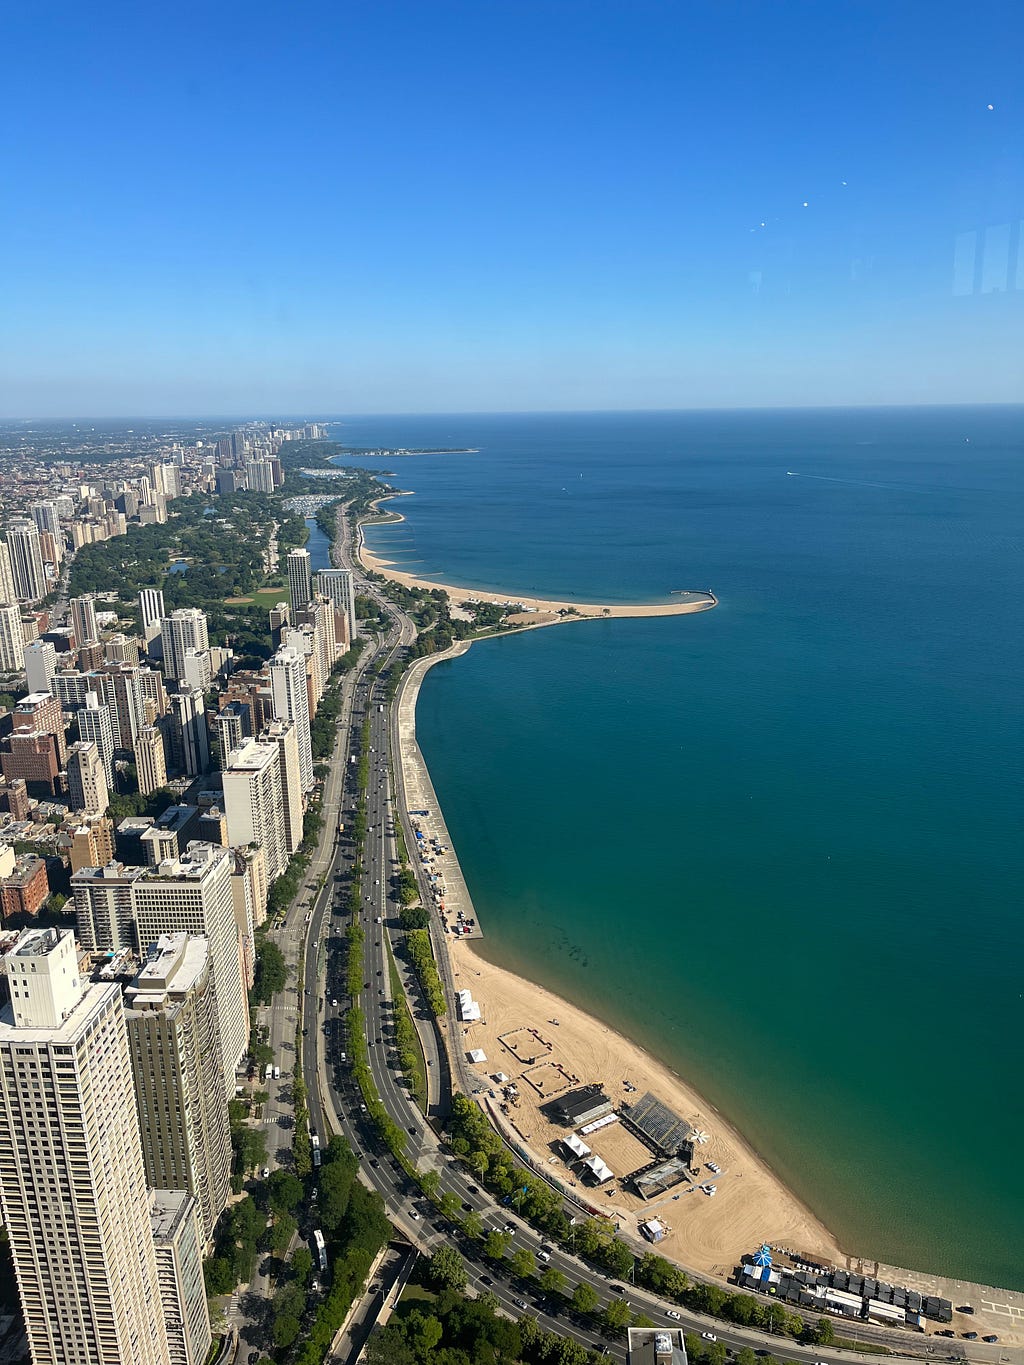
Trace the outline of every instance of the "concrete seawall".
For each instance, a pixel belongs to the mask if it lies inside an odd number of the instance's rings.
[[[405,811],[428,810],[429,816],[410,817],[418,822],[428,839],[436,837],[448,850],[434,866],[443,875],[445,915],[450,924],[456,924],[460,910],[466,920],[473,919],[474,925],[467,937],[481,937],[482,933],[474,906],[430,776],[416,737],[415,714],[419,690],[427,671],[435,664],[458,657],[469,649],[471,641],[460,641],[444,652],[416,660],[405,673],[397,698],[397,754],[396,777]],[[410,859],[419,859],[418,849],[409,848]]]

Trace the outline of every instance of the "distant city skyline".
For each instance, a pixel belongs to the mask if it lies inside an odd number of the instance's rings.
[[[0,161],[18,207],[0,221],[0,260],[6,264],[0,354],[0,419],[112,419],[154,414],[516,412],[1014,402],[1024,398],[1024,99],[1018,69],[1024,14],[1008,0],[961,5],[789,1],[786,5],[525,0],[513,7],[444,0],[336,8],[316,0],[283,21],[279,7],[257,0],[244,11],[99,12],[85,25],[78,8],[59,0],[45,27],[29,9],[13,16],[6,29],[11,134]]]

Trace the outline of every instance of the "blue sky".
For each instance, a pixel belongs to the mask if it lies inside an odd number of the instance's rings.
[[[0,217],[0,416],[516,410],[1022,400],[1024,396],[1024,6],[908,0],[578,0],[337,0],[333,3],[110,3],[7,7],[0,157],[5,202]]]

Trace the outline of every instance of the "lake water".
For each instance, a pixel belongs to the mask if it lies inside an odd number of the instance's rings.
[[[370,545],[412,571],[468,586],[605,601],[662,599],[673,589],[713,588],[722,605],[697,617],[589,622],[488,642],[429,672],[418,707],[418,730],[494,959],[570,997],[637,1038],[695,1083],[729,1117],[851,1250],[885,1260],[1024,1289],[1021,1046],[1024,1024],[1021,803],[1021,640],[1024,408],[801,412],[414,417],[349,420],[331,434],[352,444],[480,448],[478,452],[393,460],[404,525],[370,531]]]

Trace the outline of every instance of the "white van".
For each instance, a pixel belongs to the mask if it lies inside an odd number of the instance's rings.
[[[279,1080],[281,1076],[281,1071],[279,1066],[274,1066],[273,1071],[273,1077],[275,1080]]]

